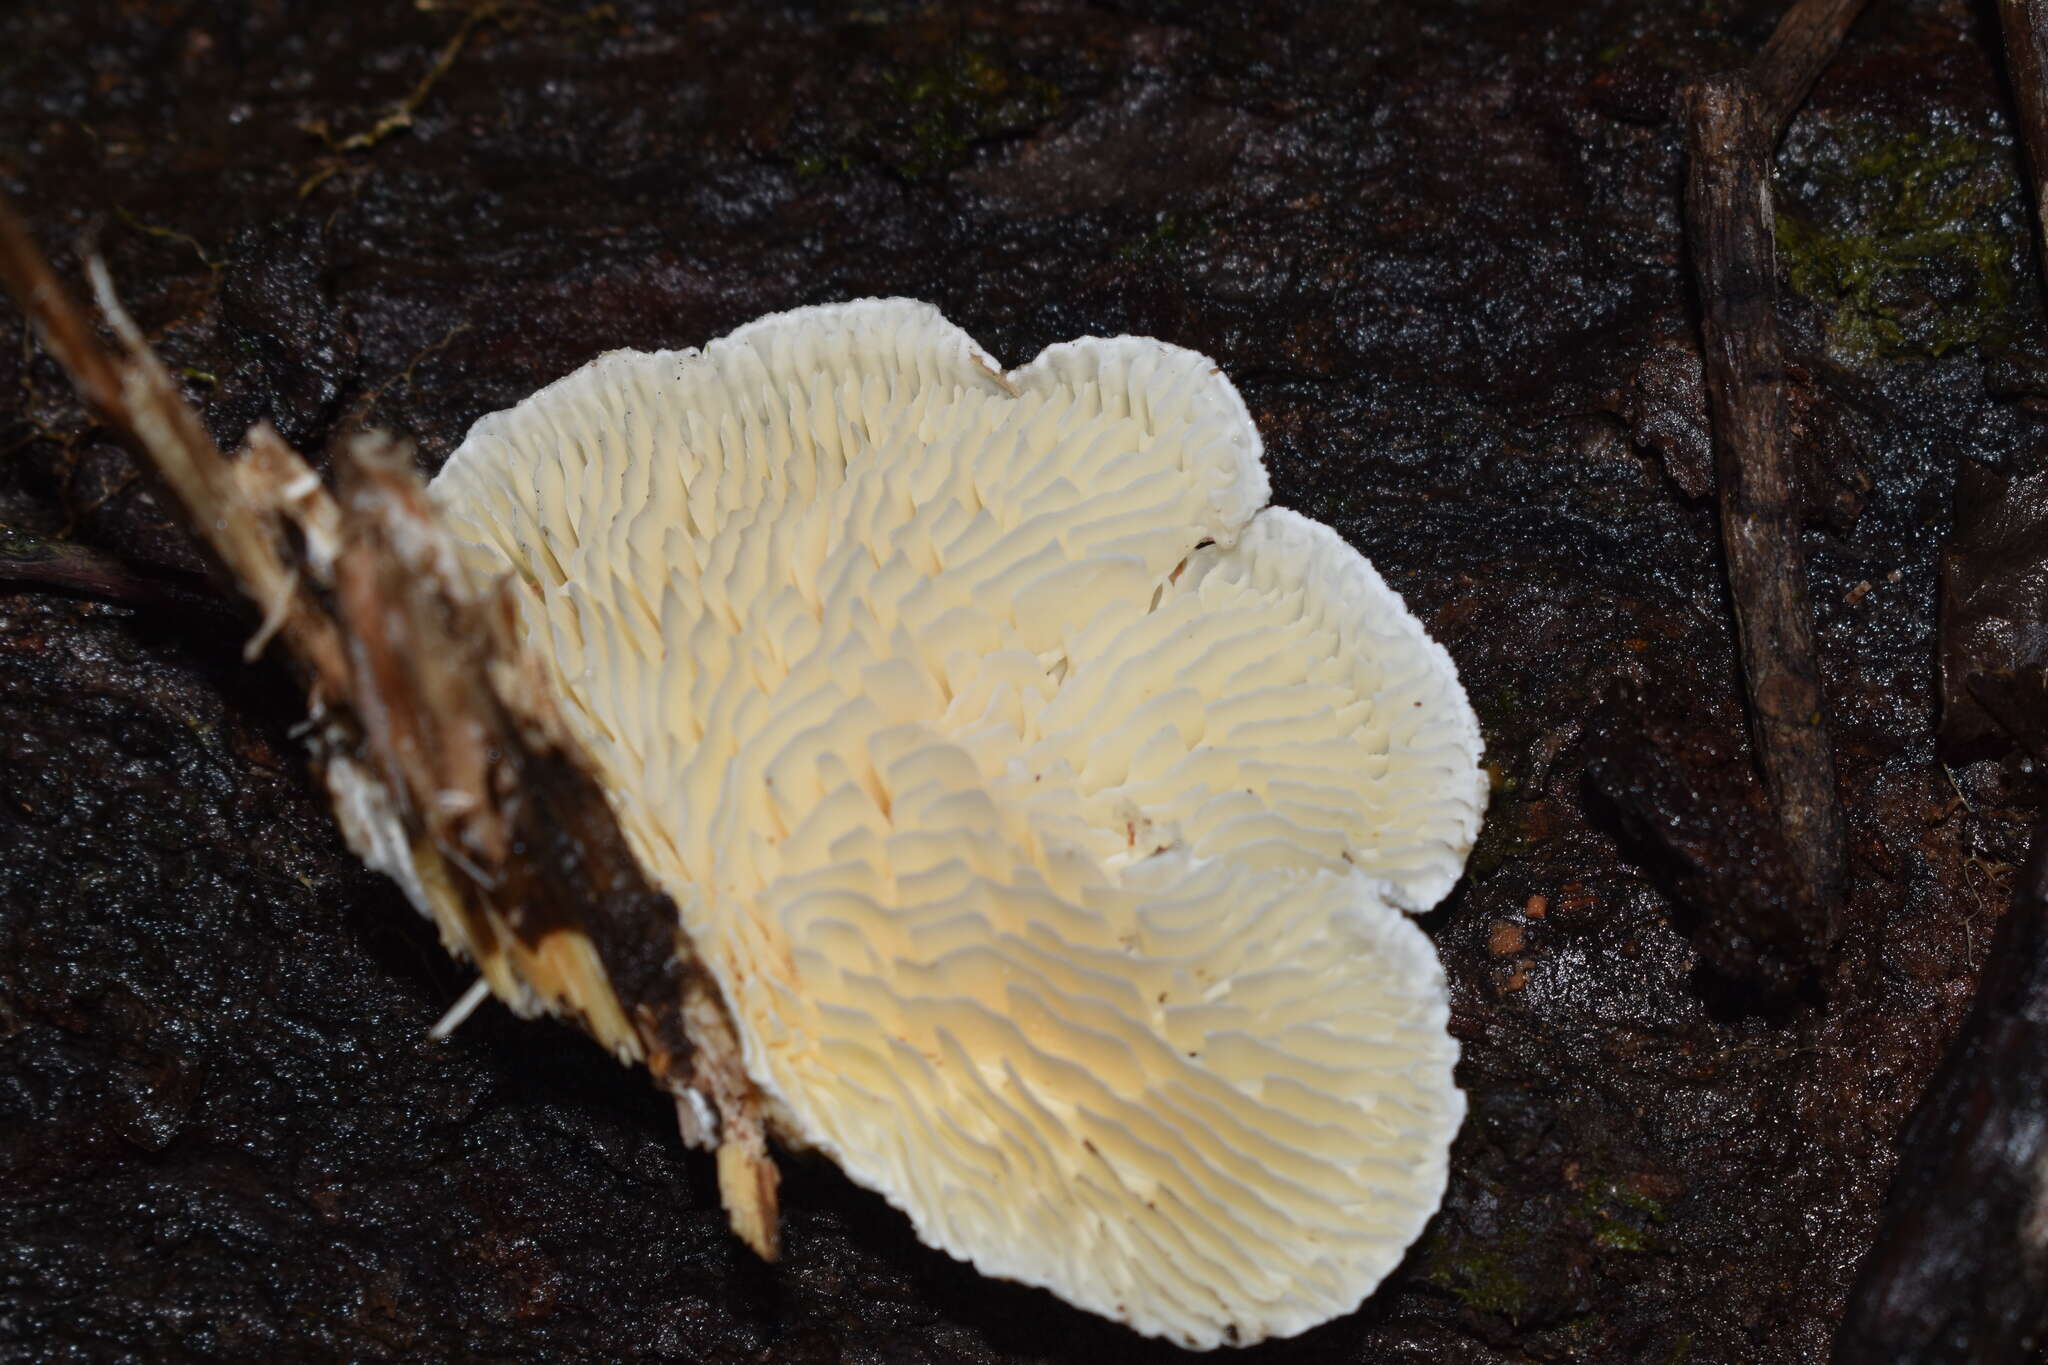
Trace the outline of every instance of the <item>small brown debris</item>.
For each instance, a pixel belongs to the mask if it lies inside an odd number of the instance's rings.
[[[1873,585],[1868,579],[1859,582],[1846,592],[1842,600],[1845,604],[1853,606],[1859,605],[1872,589]]]
[[[1549,902],[1547,896],[1539,893],[1530,895],[1524,907],[1524,914],[1527,919],[1534,920],[1542,920],[1547,916]]]
[[[1511,921],[1501,921],[1494,926],[1490,933],[1488,942],[1489,952],[1496,957],[1512,957],[1522,952],[1526,943],[1523,927]]]

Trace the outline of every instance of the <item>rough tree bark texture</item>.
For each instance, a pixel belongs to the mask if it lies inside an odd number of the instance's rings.
[[[1500,779],[1466,886],[1427,925],[1449,968],[1470,1108],[1443,1214],[1364,1311],[1252,1360],[1787,1362],[1824,1358],[1894,1165],[1897,1135],[1966,1008],[2026,841],[2030,778],[2005,762],[1936,762],[1935,573],[1959,462],[2007,463],[2031,441],[2048,367],[2025,325],[2041,308],[1994,11],[1958,0],[1903,0],[1867,10],[1777,152],[1776,219],[1791,447],[1836,497],[1825,528],[1802,531],[1855,862],[1838,959],[1812,991],[1762,1003],[1705,963],[1654,844],[1713,851],[1700,811],[1758,810],[1712,509],[1699,498],[1707,408],[1682,231],[1681,87],[1760,51],[1783,6],[1566,0],[1353,3],[799,7],[517,4],[471,19],[450,7],[162,2],[0,8],[0,180],[54,247],[91,228],[121,292],[220,442],[265,416],[317,465],[358,414],[410,437],[431,469],[474,421],[612,346],[692,346],[766,311],[872,293],[927,297],[1010,362],[1081,333],[1148,333],[1207,351],[1239,381],[1267,438],[1277,494],[1359,543],[1459,661]],[[0,1352],[58,1358],[1040,1362],[1173,1358],[1037,1294],[989,1283],[917,1245],[895,1213],[822,1168],[791,1171],[782,1260],[764,1269],[725,1230],[712,1162],[681,1149],[664,1099],[569,1030],[488,1007],[443,1047],[421,1039],[466,984],[415,912],[342,850],[299,758],[293,681],[172,611],[10,585],[0,611]],[[8,315],[0,320],[0,522],[147,570],[196,567],[162,507]],[[1587,789],[1588,737],[1618,680],[1658,703],[1658,743],[1727,760],[1706,794],[1635,784],[1627,821]],[[405,125],[351,146],[406,101],[454,48]]]
[[[1841,1365],[2028,1365],[2048,1342],[2048,1161],[2041,1133],[2048,1107],[2041,1081],[2048,1073],[2048,840],[2037,834],[2037,845],[2017,883],[2012,906],[2000,923],[1973,1010],[1904,1137],[1901,1164],[1875,1246],[1851,1298],[1851,1315],[1832,1358]],[[2038,707],[2048,700],[2036,680],[2027,701]]]

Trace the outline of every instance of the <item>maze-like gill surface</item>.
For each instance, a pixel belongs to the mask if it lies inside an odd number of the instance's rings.
[[[1462,1116],[1443,979],[1430,944],[1398,911],[1430,907],[1457,878],[1483,808],[1476,726],[1449,661],[1358,554],[1324,526],[1269,507],[1258,434],[1232,387],[1203,356],[1146,339],[1080,340],[1003,376],[971,340],[922,303],[873,301],[776,315],[696,352],[612,353],[474,429],[434,486],[483,563],[523,579],[525,620],[547,653],[641,858],[668,889],[734,1008],[752,1074],[780,1105],[780,1126],[904,1209],[926,1240],[978,1265],[1192,1347],[1292,1334],[1354,1307],[1398,1260],[1442,1196],[1446,1150]]]

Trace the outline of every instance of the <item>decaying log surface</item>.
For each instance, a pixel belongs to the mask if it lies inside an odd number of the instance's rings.
[[[1907,1126],[1875,1244],[1860,1268],[1835,1345],[1837,1365],[2026,1365],[2048,1345],[2048,821],[2037,821],[2027,861],[1996,931],[1966,1020]],[[2037,458],[2016,470],[1965,464],[1957,479],[1955,526],[1941,564],[1941,748],[1952,763],[2019,751],[2037,775],[2048,762],[2048,672],[2040,663],[2048,604],[2048,545],[2042,538],[2047,477]],[[2048,208],[2048,7],[2035,0],[2000,0],[2007,73],[2031,170],[2037,223]]]
[[[1789,1],[1704,7],[1659,0],[1474,0],[1447,26],[1437,0],[951,7],[518,3],[478,26],[404,131],[338,155],[302,125],[366,131],[435,68],[471,6],[265,4],[0,5],[0,178],[53,249],[93,222],[122,295],[224,450],[265,417],[323,473],[356,411],[413,439],[431,471],[475,422],[608,349],[696,346],[766,312],[861,295],[926,297],[1013,363],[1078,333],[1157,335],[1215,357],[1261,424],[1278,500],[1341,527],[1457,660],[1501,778],[1465,887],[1424,924],[1450,976],[1469,1112],[1439,1218],[1361,1313],[1257,1354],[1308,1365],[1366,1361],[1819,1361],[1877,1224],[1899,1132],[1968,1004],[2032,818],[1997,759],[1941,767],[1933,753],[1938,530],[1959,461],[2015,470],[2040,427],[1979,379],[1978,340],[2024,312],[2030,230],[1994,5],[1871,6],[1777,153],[1781,328],[1796,417],[1867,425],[1868,508],[1850,537],[1807,534],[1808,568],[1856,860],[1843,938],[1816,988],[1761,1002],[1719,980],[1672,889],[1621,841],[1585,778],[1612,681],[1670,703],[1673,752],[1719,756],[1759,823],[1775,823],[1752,767],[1717,532],[1692,283],[1683,265],[1675,92],[1763,42]],[[87,1359],[899,1361],[1187,1363],[1038,1292],[986,1280],[917,1241],[901,1215],[824,1163],[789,1170],[781,1260],[764,1269],[724,1228],[712,1163],[675,1143],[673,1105],[569,1031],[488,1006],[440,1047],[423,1038],[467,983],[420,918],[342,846],[287,732],[304,714],[289,678],[179,615],[10,585],[0,611],[0,1355]],[[181,562],[166,512],[0,302],[0,521],[142,565]],[[2048,389],[2018,345],[1984,379]],[[1716,876],[1731,866],[1701,821],[1676,832]],[[1686,444],[1683,492],[1653,446],[1660,431]],[[1828,275],[1846,249],[1875,276]],[[1647,358],[1668,364],[1626,407]]]
[[[2048,1342],[2048,823],[2035,829],[2032,853],[1995,935],[1969,1017],[1905,1132],[1900,1160],[1873,1250],[1862,1266],[1835,1349],[1836,1365],[2028,1365]],[[2036,669],[1986,688],[1982,699],[1994,715],[2010,716],[2034,741],[2035,763],[2048,761],[2048,675]]]
[[[1818,942],[1837,938],[1847,838],[1813,630],[1811,597],[1800,535],[1798,474],[1786,445],[1784,368],[1775,315],[1776,265],[1768,169],[1771,134],[1749,78],[1732,74],[1708,78],[1687,90],[1686,108],[1689,162],[1685,220],[1698,284],[1723,546],[1737,623],[1743,676],[1762,775],[1793,859],[1813,891],[1811,932]]]
[[[1668,895],[1686,913],[1688,936],[1704,960],[1726,976],[1778,993],[1793,992],[1820,967],[1827,946],[1812,933],[1816,917],[1811,895],[1775,821],[1759,794],[1747,755],[1727,731],[1686,723],[1681,704],[1630,686],[1617,686],[1586,722],[1584,738],[1587,784],[1605,799]]]
[[[433,916],[450,951],[475,962],[493,992],[519,1012],[569,1018],[624,1062],[643,1063],[676,1098],[685,1136],[718,1149],[719,1186],[734,1230],[764,1258],[777,1254],[776,1177],[760,1110],[717,987],[682,935],[674,903],[640,869],[595,778],[562,720],[540,662],[520,648],[510,584],[479,581],[465,566],[412,468],[410,452],[380,434],[354,437],[337,458],[338,498],[268,425],[252,427],[241,459],[226,458],[114,296],[103,265],[88,263],[101,307],[123,350],[106,353],[10,206],[0,199],[0,276],[87,401],[128,438],[166,485],[217,569],[263,616],[246,654],[252,658],[274,637],[286,650],[308,691],[310,746],[349,845]],[[705,1104],[717,1117],[715,1134],[697,1117]]]

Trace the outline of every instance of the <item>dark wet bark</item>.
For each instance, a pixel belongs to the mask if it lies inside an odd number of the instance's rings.
[[[2016,721],[1993,713],[1981,694],[1987,677],[2010,677],[2048,664],[2048,469],[1993,470],[1972,462],[1959,471],[1955,495],[1954,532],[1941,557],[1940,673],[1942,689],[1940,740],[1944,757],[1955,764],[2004,755],[2013,749]]]
[[[1857,867],[1824,991],[1760,1004],[1719,980],[1674,888],[1587,782],[1588,738],[1617,678],[1677,705],[1663,732],[1751,766],[1714,518],[1683,487],[1706,488],[1696,310],[1683,256],[1680,88],[1759,50],[1782,6],[1559,0],[1406,3],[743,6],[509,4],[471,22],[447,6],[164,3],[0,6],[0,179],[58,248],[95,223],[117,286],[221,443],[262,415],[294,425],[317,466],[355,413],[413,437],[431,469],[474,422],[612,346],[694,346],[766,311],[875,293],[928,297],[1009,364],[1077,334],[1151,334],[1206,351],[1238,382],[1265,434],[1278,500],[1332,523],[1369,555],[1455,657],[1481,718],[1500,785],[1465,886],[1426,923],[1449,972],[1470,1111],[1441,1215],[1363,1311],[1247,1361],[1784,1362],[1823,1359],[1876,1226],[1899,1132],[1966,1007],[2033,818],[2011,760],[1935,761],[1937,565],[1963,461],[2007,469],[2037,434],[2001,395],[2043,386],[1999,331],[2039,307],[1993,6],[1871,6],[1777,154],[1782,316],[1801,416],[1817,432],[1853,423],[1869,483],[1851,533],[1808,532],[1809,570]],[[569,1029],[487,1007],[442,1047],[420,1039],[467,983],[414,911],[340,848],[289,732],[303,716],[284,672],[158,611],[10,587],[0,594],[0,1353],[30,1359],[899,1361],[982,1365],[1179,1358],[1033,1292],[991,1282],[916,1243],[899,1215],[821,1166],[791,1171],[782,1261],[764,1269],[725,1230],[710,1162],[681,1148],[668,1104]],[[140,564],[181,561],[169,516],[0,309],[0,521]],[[379,124],[440,70],[404,126],[343,149]]]
[[[1587,781],[1613,809],[1636,854],[1684,913],[1683,926],[1710,966],[1730,979],[1778,992],[1792,991],[1810,979],[1825,958],[1826,944],[1811,894],[1760,791],[1746,758],[1721,727],[1702,717],[1687,718],[1670,697],[1644,697],[1634,686],[1619,686],[1588,721],[1585,739]]]
[[[468,574],[404,447],[382,434],[354,436],[335,459],[338,487],[332,494],[266,422],[250,427],[238,459],[221,452],[112,291],[103,260],[86,266],[118,350],[104,350],[11,205],[0,196],[0,281],[88,403],[126,438],[138,461],[157,477],[224,585],[262,615],[243,657],[252,662],[275,637],[302,681],[311,750],[344,835],[363,858],[412,883],[452,951],[475,963],[498,997],[523,1014],[551,1014],[580,1026],[608,1051],[645,1066],[689,1113],[716,1111],[718,1121],[691,1120],[692,1141],[717,1148],[732,1226],[764,1259],[776,1256],[775,1170],[766,1153],[763,1119],[718,988],[680,928],[676,905],[639,867],[591,763],[568,732],[539,658],[525,654],[505,587]],[[586,951],[553,956],[566,942]]]
[[[2048,828],[2036,828],[2034,851],[2017,883],[2013,903],[2000,922],[1970,1014],[1903,1137],[1899,1166],[1873,1248],[1852,1294],[1833,1360],[1844,1365],[2028,1365],[2048,1342]],[[2026,706],[2048,707],[2048,691],[2037,673],[2026,689]]]
[[[1840,1365],[1898,1361],[1922,1365],[1971,1362],[2025,1365],[2048,1340],[2048,827],[2036,820],[2031,853],[1995,933],[1969,1015],[1901,1139],[1901,1155],[1873,1250],[1860,1271],[1834,1355]],[[1988,754],[2011,762],[2035,781],[2048,769],[2048,627],[2048,478],[2038,468],[2006,476],[1972,465],[1958,482],[1955,535],[1942,557],[1942,748],[1956,762]]]
[[[2007,78],[2014,98],[2018,125],[2031,176],[2042,269],[2048,272],[2048,5],[2041,0],[1999,0]]]

